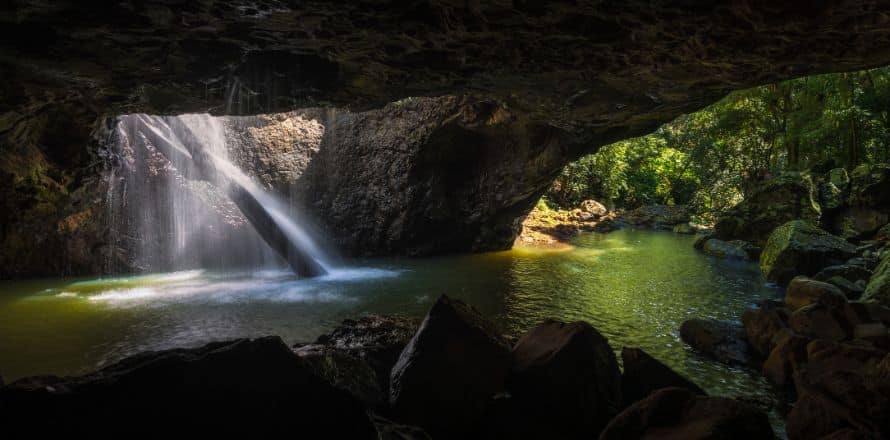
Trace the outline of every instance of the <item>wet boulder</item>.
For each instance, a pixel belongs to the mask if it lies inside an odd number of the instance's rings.
[[[391,372],[390,401],[396,420],[423,427],[432,434],[461,432],[473,424],[486,410],[495,395],[504,390],[511,358],[509,345],[501,335],[471,306],[443,295],[434,304],[417,331],[402,352]]]
[[[885,306],[890,306],[890,252],[885,252],[883,258],[872,276],[869,280],[862,297],[863,300],[877,302]]]
[[[701,249],[705,253],[716,257],[733,259],[748,260],[755,260],[759,255],[760,249],[748,242],[740,240],[723,241],[714,237],[703,242]]]
[[[304,365],[319,376],[324,378],[335,387],[349,393],[368,407],[380,407],[386,400],[386,395],[379,382],[375,371],[364,361],[345,352],[322,345],[310,344],[294,349],[294,353],[303,361]]]
[[[787,287],[784,302],[792,311],[811,304],[821,304],[831,307],[841,307],[847,300],[844,294],[839,288],[832,284],[825,282],[817,281],[804,276],[797,276],[791,280]]]
[[[764,439],[773,438],[773,432],[766,414],[749,404],[736,400],[719,397],[707,397],[683,388],[664,388],[637,402],[624,410],[610,422],[600,436],[599,440],[616,440],[654,438],[665,438],[691,440],[704,439],[722,439],[731,440]]]
[[[751,190],[748,196],[719,219],[715,225],[715,237],[724,240],[742,240],[749,241],[760,247],[764,245],[773,230],[789,221],[799,219],[817,222],[822,212],[816,200],[817,196],[811,176],[804,173],[787,172],[760,184]]]
[[[358,401],[316,375],[276,336],[211,343],[197,348],[166,350],[135,355],[88,375],[68,378],[44,377],[22,379],[0,389],[0,407],[4,408],[4,430],[16,432],[24,428],[32,435],[39,437],[43,434],[94,434],[98,426],[105,432],[132,432],[135,426],[143,433],[168,434],[173,426],[177,431],[219,434],[247,433],[262,436],[299,429],[301,435],[317,438],[374,438],[374,429]]]
[[[742,322],[744,327],[747,340],[752,349],[759,357],[764,358],[769,355],[775,345],[777,335],[783,330],[787,328],[788,312],[784,309],[783,304],[776,301],[765,300],[761,302],[755,307],[747,309],[742,315]]]
[[[801,275],[812,276],[825,267],[843,263],[856,255],[856,247],[841,238],[829,234],[823,230],[805,221],[796,220],[784,224],[775,229],[769,237],[760,257],[760,267],[768,280],[784,286],[796,276]]]
[[[514,418],[524,428],[522,438],[593,438],[618,411],[621,401],[621,377],[616,357],[608,342],[595,328],[584,322],[565,323],[549,320],[538,325],[520,338],[513,350],[513,365],[508,389],[512,397]]]
[[[685,377],[676,372],[641,349],[625,347],[621,354],[624,369],[621,378],[621,393],[624,404],[629,405],[648,396],[655,391],[662,388],[673,387],[686,389],[701,395],[706,395],[705,391]]]
[[[696,319],[691,319],[683,322],[680,328],[681,339],[697,351],[727,364],[749,364],[751,360],[749,346],[746,340],[746,333],[744,327],[739,323],[718,320]]]

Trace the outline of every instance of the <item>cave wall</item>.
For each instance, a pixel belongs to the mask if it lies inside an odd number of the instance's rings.
[[[614,140],[645,134],[662,123],[717,100],[732,90],[807,74],[861,69],[890,63],[890,2],[879,0],[793,2],[654,0],[556,2],[419,0],[415,1],[328,2],[208,0],[120,1],[89,9],[71,0],[36,2],[16,0],[0,4],[0,187],[2,193],[0,276],[98,272],[119,253],[105,239],[100,168],[109,166],[101,154],[108,121],[117,114],[204,112],[234,115],[306,110],[338,137],[326,134],[315,158],[268,177],[319,218],[337,246],[349,254],[412,254],[504,248],[517,222],[564,163]],[[401,100],[408,96],[437,97],[431,101]]]

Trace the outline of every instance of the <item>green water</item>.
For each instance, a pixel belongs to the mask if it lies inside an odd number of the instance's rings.
[[[624,346],[638,346],[691,378],[712,394],[772,399],[767,383],[756,373],[727,367],[697,356],[679,340],[678,327],[683,320],[694,317],[737,319],[745,308],[760,299],[781,295],[766,285],[755,264],[718,260],[693,251],[692,237],[663,232],[625,230],[606,234],[586,234],[575,239],[573,251],[518,250],[484,254],[416,259],[375,259],[347,262],[350,268],[334,271],[330,276],[312,280],[293,280],[281,271],[229,274],[197,271],[99,280],[52,279],[1,283],[0,288],[0,373],[7,380],[38,374],[72,374],[86,372],[140,351],[197,345],[211,340],[272,334],[281,335],[288,343],[310,341],[344,319],[366,313],[394,313],[422,316],[437,296],[443,293],[469,302],[509,333],[520,333],[545,318],[589,321],[607,337],[617,352]]]

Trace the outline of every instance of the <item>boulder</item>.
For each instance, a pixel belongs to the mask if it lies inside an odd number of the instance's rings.
[[[726,258],[746,260],[756,260],[760,253],[760,249],[748,242],[740,240],[724,241],[716,238],[712,238],[705,241],[702,246],[702,251],[706,254],[722,258]]]
[[[403,350],[391,373],[390,403],[398,420],[423,427],[435,436],[437,432],[449,432],[462,431],[475,422],[486,409],[494,395],[504,390],[511,359],[509,346],[502,336],[471,306],[443,295],[435,303],[424,319],[416,333]]]
[[[820,207],[824,213],[841,208],[845,202],[843,190],[833,183],[831,182],[825,182],[819,185],[819,201]]]
[[[629,405],[648,396],[653,392],[662,388],[673,387],[686,389],[701,395],[706,395],[705,391],[685,377],[679,374],[641,349],[624,347],[621,354],[624,369],[621,378],[621,394],[625,406]]]
[[[849,175],[844,168],[834,168],[828,172],[828,182],[832,184],[836,187],[841,190],[845,190],[849,187],[850,179]]]
[[[824,339],[832,341],[841,341],[847,339],[852,336],[852,329],[844,319],[842,313],[836,308],[832,308],[822,304],[814,303],[803,307],[791,314],[789,318],[789,326],[795,333],[815,339]]]
[[[798,398],[787,418],[786,430],[790,440],[812,439],[830,435],[841,429],[853,428],[869,438],[890,438],[890,419],[885,415],[890,414],[890,376],[884,375],[880,365],[888,360],[886,351],[866,347],[820,341],[813,341],[808,346],[808,363],[795,374],[795,382]]]
[[[596,218],[604,216],[608,213],[608,209],[602,204],[594,200],[586,200],[580,203],[580,209]]]
[[[790,310],[794,311],[810,304],[821,304],[831,307],[841,307],[847,300],[844,294],[839,288],[832,284],[824,282],[813,280],[804,276],[797,276],[791,280],[787,287],[784,301]]]
[[[301,435],[311,438],[373,438],[375,432],[361,404],[314,374],[277,336],[250,340],[244,339],[213,343],[197,348],[150,352],[130,357],[88,375],[68,378],[44,377],[22,379],[0,389],[0,407],[4,408],[4,432],[17,432],[24,429],[32,435],[51,434],[78,435],[95,434],[98,426],[105,433],[132,433],[137,426],[142,434],[169,434],[173,427],[179,432],[197,432],[215,434],[246,434],[266,436],[298,429]]]
[[[885,306],[890,306],[890,252],[884,252],[884,255],[880,263],[869,280],[862,297],[863,300],[877,302]]]
[[[762,372],[765,377],[776,385],[782,386],[791,385],[793,381],[793,374],[807,362],[807,346],[812,339],[803,336],[795,335],[789,331],[785,331],[782,337],[778,338],[778,342],[767,358],[762,367]]]
[[[324,378],[335,387],[350,394],[368,407],[380,407],[386,400],[386,395],[379,382],[376,372],[364,361],[345,352],[322,345],[310,344],[294,349],[294,353],[302,360],[307,367],[319,376]]]
[[[830,278],[826,281],[839,289],[849,299],[859,299],[864,292],[864,288],[845,278],[840,276],[835,276]]]
[[[769,420],[765,413],[746,403],[731,399],[719,397],[706,397],[683,388],[664,388],[637,402],[623,411],[610,422],[598,439],[603,440],[615,440],[655,438],[694,440],[699,439],[768,439],[774,436]]]
[[[690,222],[690,214],[688,208],[683,205],[668,205],[654,204],[652,205],[646,205],[622,214],[621,220],[627,224],[660,228],[666,228],[671,229],[674,225]]]
[[[817,222],[822,212],[816,200],[817,195],[811,177],[804,173],[787,172],[760,184],[751,190],[746,199],[729,210],[715,224],[715,237],[724,240],[744,240],[752,242],[757,246],[762,247],[774,229],[787,222],[799,219]]]
[[[402,351],[415,333],[419,324],[418,320],[394,316],[367,315],[356,320],[349,319],[345,320],[330,333],[319,337],[314,344],[323,346],[351,356],[367,363],[376,375],[379,389],[388,394],[390,373]]]
[[[856,255],[856,248],[848,242],[838,237],[833,236],[805,221],[796,220],[784,224],[775,229],[769,237],[760,257],[760,267],[768,280],[784,286],[794,277],[798,275],[812,276],[822,269],[829,266],[842,263]]]
[[[862,164],[854,169],[851,174],[849,203],[854,206],[873,207],[873,208],[884,207],[890,207],[890,165],[886,164]]]
[[[822,269],[813,276],[813,279],[821,281],[827,281],[834,277],[842,277],[850,281],[855,282],[858,280],[867,280],[872,276],[872,271],[868,269],[863,265],[855,264],[848,264],[844,264],[829,266]]]
[[[869,207],[854,206],[845,208],[829,216],[825,222],[829,230],[833,233],[846,239],[851,239],[869,237],[875,233],[890,220],[890,213],[886,208],[880,209]]]
[[[535,422],[526,428],[525,438],[593,438],[618,411],[621,403],[621,377],[616,357],[608,342],[595,328],[584,322],[565,323],[552,320],[548,320],[537,326],[520,338],[513,351],[513,366],[508,389],[513,397],[514,412],[523,416],[517,417]]]
[[[747,309],[742,315],[742,321],[745,331],[747,340],[752,349],[759,357],[764,358],[769,355],[775,345],[777,335],[783,330],[787,328],[788,312],[783,308],[783,304],[775,301],[766,300],[760,303],[755,307]]]
[[[691,319],[683,322],[680,328],[681,339],[699,352],[714,358],[719,361],[730,364],[750,364],[749,346],[746,341],[746,335],[744,327],[739,323],[727,321],[699,319]]]

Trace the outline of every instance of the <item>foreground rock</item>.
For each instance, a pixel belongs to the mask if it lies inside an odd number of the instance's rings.
[[[652,438],[681,439],[687,440],[708,439],[744,440],[773,438],[773,432],[766,414],[747,404],[736,400],[717,397],[706,397],[683,388],[665,388],[636,403],[623,411],[610,422],[598,439],[603,440],[618,440]]]
[[[719,361],[729,364],[749,364],[751,360],[744,327],[737,323],[726,321],[699,319],[691,319],[683,322],[680,328],[681,339],[698,351]]]
[[[677,373],[639,348],[631,348],[625,347],[622,351],[623,372],[621,378],[621,391],[624,407],[648,396],[658,389],[672,387],[685,389],[701,395],[706,395],[705,391],[688,379]]]
[[[39,377],[20,380],[0,389],[0,406],[3,410],[4,432],[26,432],[38,437],[44,434],[95,434],[97,427],[107,433],[129,433],[136,427],[143,433],[168,433],[171,426],[183,432],[273,434],[299,430],[302,435],[319,438],[374,438],[375,431],[359,402],[312,373],[277,336],[251,340],[244,339],[209,344],[199,348],[146,353],[131,357],[91,374],[73,378]]]
[[[618,411],[621,402],[620,373],[615,355],[605,338],[593,327],[583,322],[566,323],[550,320],[539,325],[520,338],[512,352],[513,362],[509,385],[509,390],[513,397],[514,412],[517,416],[517,427],[521,427],[523,438],[590,438],[596,435]]]
[[[800,275],[812,276],[825,267],[842,263],[856,255],[856,247],[843,239],[833,236],[805,221],[795,220],[784,224],[775,229],[769,237],[760,257],[760,267],[768,280],[783,286],[787,285],[795,276]]]
[[[862,438],[890,438],[890,388],[890,361],[887,351],[853,345],[814,341],[807,346],[808,363],[795,374],[794,379],[799,398],[788,416],[786,429],[790,440],[812,439],[831,435],[839,431],[852,430]]]
[[[495,395],[504,390],[511,359],[509,345],[475,309],[460,301],[441,296],[432,307],[416,333],[402,352],[391,373],[389,401],[398,420],[428,428],[431,434],[461,432],[476,422],[487,409]]]
[[[763,246],[774,229],[790,221],[800,219],[818,223],[821,212],[818,204],[812,179],[808,174],[789,172],[763,182],[753,189],[744,201],[731,208],[715,225],[715,237],[722,240],[743,240],[752,242],[758,246]]]

